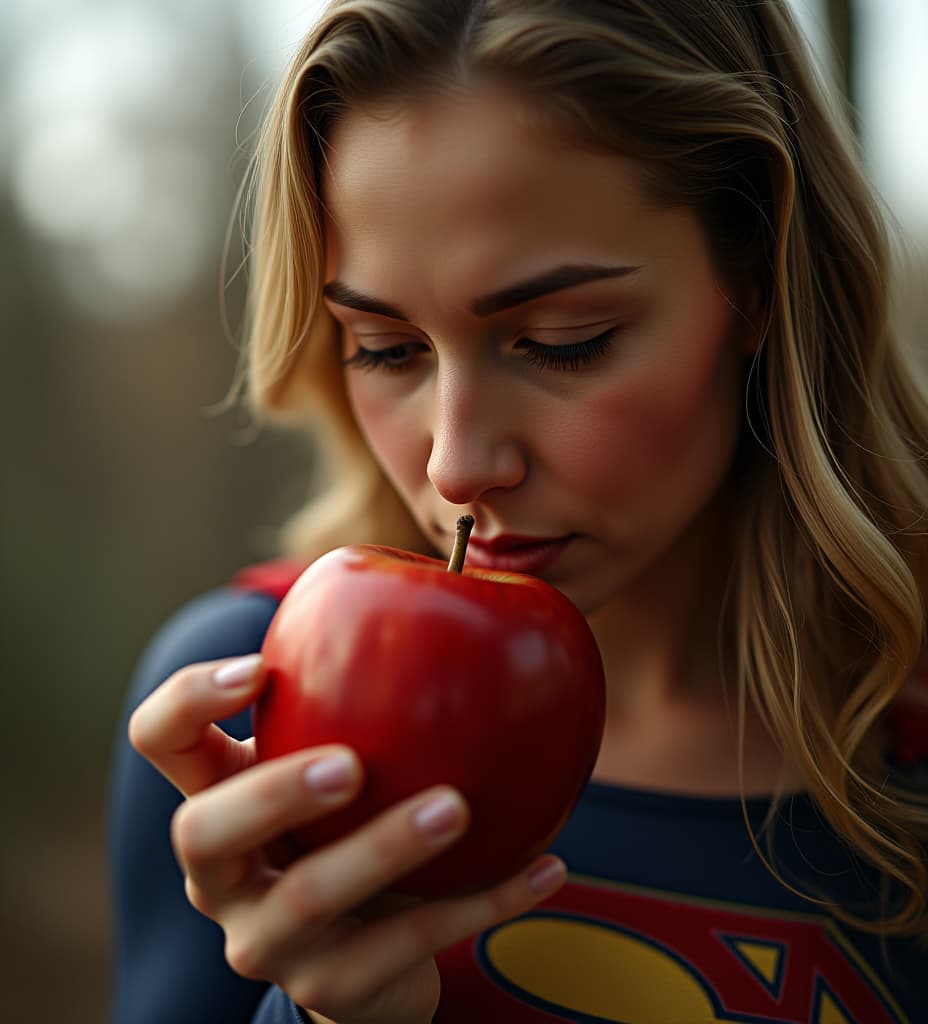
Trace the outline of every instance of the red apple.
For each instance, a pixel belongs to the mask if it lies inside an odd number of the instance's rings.
[[[307,849],[333,841],[398,801],[436,783],[457,786],[469,803],[473,820],[463,839],[403,881],[398,890],[420,896],[455,895],[482,889],[509,877],[545,850],[564,823],[590,775],[602,737],[605,697],[603,670],[598,648],[584,617],[562,593],[536,577],[477,569],[451,571],[439,560],[387,547],[360,545],[336,549],[318,559],[299,578],[281,604],[269,628],[262,651],[270,679],[253,715],[257,754],[260,760],[335,741],[353,747],[363,762],[366,780],[360,797],[348,807],[299,830],[294,837]]]

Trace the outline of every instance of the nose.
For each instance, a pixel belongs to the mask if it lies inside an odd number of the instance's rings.
[[[507,399],[498,383],[466,370],[456,369],[443,373],[437,382],[433,397],[432,447],[427,467],[428,478],[440,496],[450,503],[462,505],[478,501],[486,492],[499,488],[512,488],[521,483],[527,472],[526,454],[518,436],[518,416],[515,403]]]

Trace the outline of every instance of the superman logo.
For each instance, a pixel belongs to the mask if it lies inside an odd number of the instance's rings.
[[[573,1021],[588,1024],[714,1024],[724,1022],[776,1024],[911,1024],[884,984],[831,919],[823,916],[779,913],[680,897],[641,889],[573,880],[535,912],[503,924],[439,958],[444,983],[455,989],[455,1007],[443,1001],[437,1020],[443,1024],[479,1020],[497,1020],[512,1024]]]

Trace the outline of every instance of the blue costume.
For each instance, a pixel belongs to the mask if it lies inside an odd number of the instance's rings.
[[[795,894],[768,871],[749,838],[738,799],[700,798],[629,790],[592,781],[554,846],[571,870],[566,886],[526,916],[504,924],[439,955],[443,994],[436,1020],[440,1024],[514,1024],[564,1021],[681,1024],[716,1021],[810,1024],[917,1024],[928,1019],[928,952],[910,939],[883,940],[841,922],[823,908]],[[114,1024],[293,1024],[305,1019],[280,989],[236,976],[224,962],[222,930],[189,906],[169,838],[169,821],[181,798],[172,785],[130,748],[124,734],[128,714],[147,694],[181,666],[258,651],[282,590],[244,580],[201,597],[176,614],[155,637],[136,669],[114,758],[110,794],[110,847],[115,921]],[[771,826],[764,825],[769,802],[752,798],[746,806],[763,852],[771,841],[774,865],[785,881],[805,892],[837,899],[847,910],[873,908],[879,881],[831,833],[808,798],[797,795],[781,805]],[[251,735],[248,713],[220,724],[239,739]],[[904,769],[914,776],[925,769],[917,762]]]

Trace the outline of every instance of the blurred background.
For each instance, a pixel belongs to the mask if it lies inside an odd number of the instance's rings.
[[[109,973],[104,807],[107,768],[127,679],[144,644],[166,615],[195,594],[224,582],[236,568],[274,553],[274,530],[307,496],[311,451],[301,439],[252,428],[243,412],[222,407],[236,369],[242,310],[241,242],[231,214],[261,112],[297,41],[316,17],[321,3],[278,0],[5,0],[0,5],[0,447],[0,571],[6,725],[0,792],[7,812],[0,842],[3,1018],[97,1023],[106,1019]],[[869,173],[907,233],[905,272],[900,274],[900,318],[923,339],[928,325],[928,130],[924,110],[928,94],[928,5],[922,0],[793,0],[827,79],[852,99]],[[222,268],[224,239],[232,221],[230,266]]]

